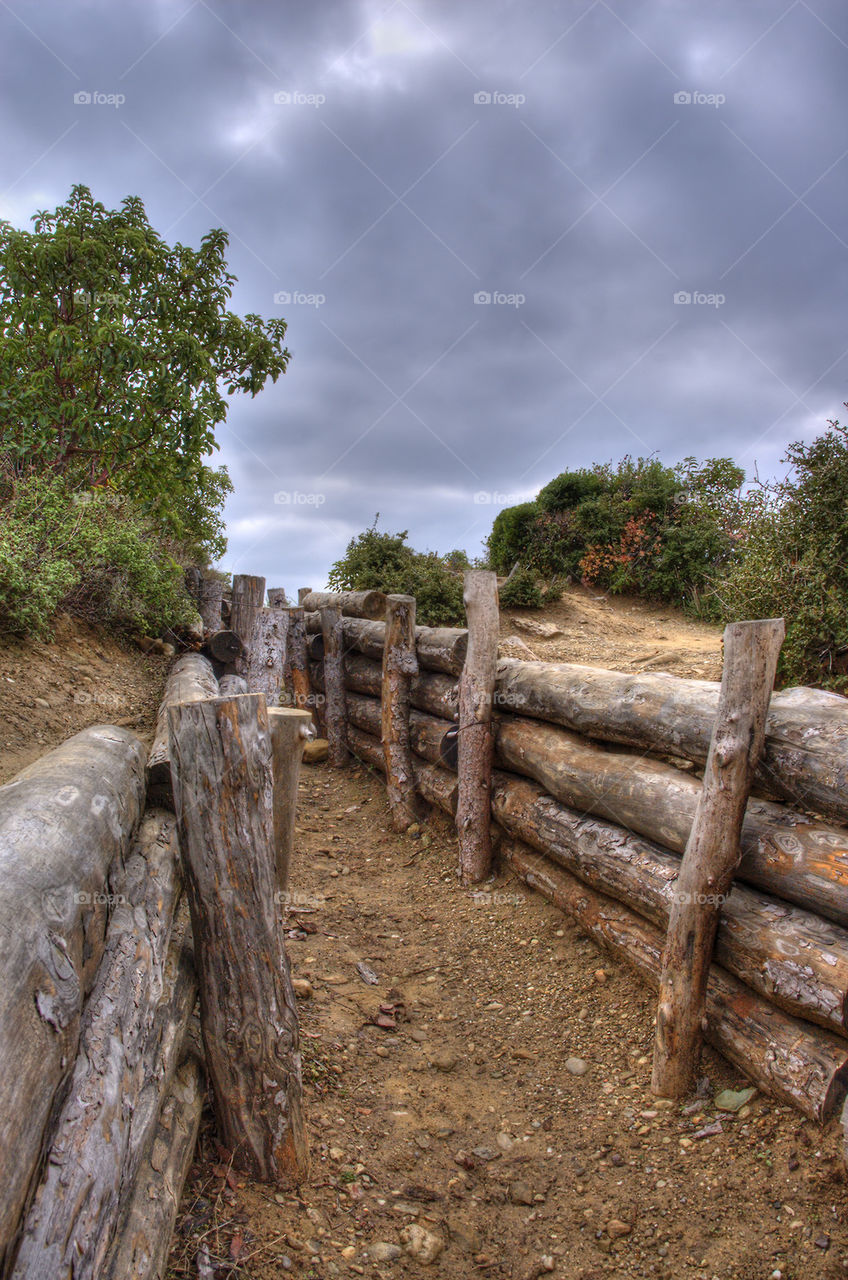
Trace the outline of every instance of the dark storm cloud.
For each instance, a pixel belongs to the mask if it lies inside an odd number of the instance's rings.
[[[748,468],[773,473],[788,440],[815,434],[842,406],[848,361],[844,305],[848,257],[848,227],[843,226],[848,142],[845,103],[848,15],[836,1],[694,5],[673,0],[583,0],[533,5],[441,2],[272,4],[161,0],[153,4],[4,6],[0,16],[9,65],[4,92],[3,215],[22,225],[33,209],[58,204],[74,181],[85,181],[106,204],[139,193],[161,234],[195,244],[212,225],[228,227],[237,309],[286,316],[293,359],[287,376],[252,402],[235,400],[219,441],[237,488],[229,505],[230,567],[317,586],[350,537],[381,512],[381,527],[408,528],[416,546],[477,550],[499,508],[531,494],[561,468],[656,451],[665,461],[730,452]],[[74,104],[75,92],[124,96],[121,105]]]

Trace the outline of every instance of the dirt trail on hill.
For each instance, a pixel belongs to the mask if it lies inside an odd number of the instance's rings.
[[[323,765],[303,768],[286,943],[294,976],[309,985],[299,1003],[312,1163],[311,1179],[294,1194],[251,1183],[231,1169],[206,1117],[198,1155],[184,1193],[168,1274],[172,1280],[408,1276],[585,1279],[623,1276],[702,1280],[833,1280],[848,1273],[845,1178],[838,1125],[825,1131],[758,1095],[735,1116],[715,1111],[715,1092],[747,1083],[741,1074],[707,1049],[702,1093],[678,1107],[659,1104],[649,1091],[654,996],[628,970],[612,961],[558,912],[507,873],[474,892],[458,886],[456,838],[445,816],[437,813],[415,835],[391,833],[382,779],[360,765],[336,772]],[[6,646],[0,664],[0,716],[4,722],[2,779],[88,723],[117,720],[149,738],[167,666],[67,621],[53,645]],[[506,611],[501,633],[519,637],[539,658],[719,678],[721,630],[697,625],[669,611],[573,592],[547,611]],[[554,624],[561,635],[536,635],[519,621]],[[441,1251],[427,1264],[405,1251],[416,1245]]]

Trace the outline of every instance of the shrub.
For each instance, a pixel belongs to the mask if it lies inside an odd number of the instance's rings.
[[[509,573],[515,563],[526,560],[539,510],[537,502],[528,502],[501,510],[495,519],[492,530],[487,540],[489,559],[494,570],[502,574]]]
[[[6,473],[0,486],[0,624],[7,632],[49,637],[56,614],[61,608],[119,631],[157,633],[165,627],[189,623],[195,611],[184,589],[183,571],[176,559],[165,552],[157,529],[125,498],[110,491],[71,490],[61,476],[31,475],[20,479]]]
[[[350,541],[344,557],[334,563],[328,575],[328,585],[335,590],[364,590],[373,589],[416,596],[416,618],[421,625],[464,625],[463,585],[461,574],[453,571],[445,558],[431,552],[417,552],[407,544],[408,530],[395,534],[377,532],[377,516],[373,525]],[[465,556],[464,552],[450,552],[451,557]]]
[[[504,585],[499,592],[500,606],[510,608],[541,608],[543,604],[542,594],[538,586],[534,572],[526,567],[520,567]]]

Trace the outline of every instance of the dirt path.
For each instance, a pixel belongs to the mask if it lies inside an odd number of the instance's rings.
[[[837,1277],[848,1271],[844,1181],[836,1131],[825,1135],[788,1109],[758,1096],[737,1115],[721,1115],[721,1132],[698,1138],[720,1118],[711,1101],[715,1091],[747,1082],[710,1050],[704,1058],[705,1094],[681,1107],[661,1105],[649,1093],[653,997],[629,972],[609,960],[559,913],[508,875],[473,893],[455,882],[456,844],[447,822],[439,814],[415,837],[390,833],[382,781],[363,768],[342,772],[304,767],[300,814],[301,849],[293,876],[288,945],[294,976],[307,981],[313,994],[300,1002],[313,1162],[311,1180],[298,1195],[279,1195],[229,1174],[208,1129],[184,1201],[170,1276],[197,1276],[195,1257],[202,1241],[221,1265],[217,1277],[400,1275],[592,1278],[611,1275],[702,1278]],[[427,1268],[400,1250],[410,1223],[445,1242],[442,1253]],[[381,1006],[398,1009],[395,1031],[373,1025]],[[356,965],[372,970],[378,982],[365,982]]]

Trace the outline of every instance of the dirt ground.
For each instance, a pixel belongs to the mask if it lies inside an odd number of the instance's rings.
[[[680,1106],[660,1103],[649,1092],[654,997],[631,972],[608,958],[559,912],[507,873],[472,892],[458,886],[456,840],[445,816],[436,814],[415,833],[396,836],[389,828],[383,780],[361,765],[338,772],[321,765],[303,768],[287,944],[293,975],[309,984],[299,1004],[312,1167],[308,1182],[293,1192],[245,1181],[216,1142],[209,1113],[183,1199],[167,1275],[218,1280],[369,1276],[495,1277],[597,1280],[607,1276],[741,1280],[827,1280],[848,1274],[848,1229],[841,1129],[822,1130],[767,1097],[755,1095],[738,1114],[718,1113],[712,1100],[719,1090],[745,1086],[743,1075],[707,1049],[700,1092]],[[120,722],[149,738],[167,664],[67,622],[53,645],[5,647],[0,671],[0,716],[3,726],[2,780],[79,728],[98,721]],[[719,678],[721,631],[691,623],[671,612],[572,592],[545,613],[510,611],[503,620],[503,637],[518,636],[539,658]],[[439,1253],[427,1264],[405,1251],[418,1240]],[[538,636],[520,621],[554,623],[561,635]],[[395,1027],[375,1025],[382,1004]]]

